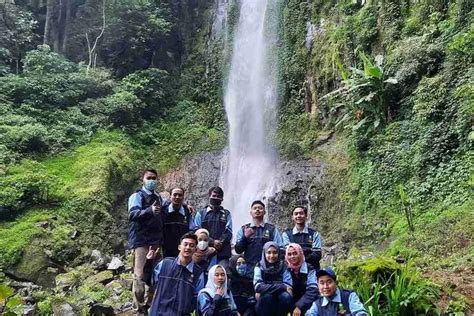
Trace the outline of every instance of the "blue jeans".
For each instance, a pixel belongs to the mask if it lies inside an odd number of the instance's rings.
[[[289,293],[285,291],[278,294],[265,294],[261,296],[257,303],[256,307],[257,315],[262,316],[273,316],[278,315],[285,316],[292,311],[293,303],[293,298]]]

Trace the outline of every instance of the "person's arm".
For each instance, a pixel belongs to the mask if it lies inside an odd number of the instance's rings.
[[[261,294],[269,293],[273,294],[274,293],[278,293],[286,291],[288,287],[288,285],[284,283],[267,283],[262,279],[262,275],[260,267],[256,266],[254,270],[254,277],[253,281],[255,289],[255,292]]]
[[[364,307],[364,306],[355,292],[352,292],[349,297],[349,306],[351,314],[351,315],[358,316],[368,316],[368,314]]]
[[[142,210],[142,206],[141,197],[139,193],[136,192],[130,196],[128,201],[129,219],[131,221],[139,221],[146,220],[152,217],[154,213],[151,206],[147,208],[143,209]]]
[[[316,307],[317,302],[313,302],[312,306],[311,307],[305,314],[305,316],[319,316],[318,310],[317,305]]]
[[[230,213],[230,211],[227,215],[226,229],[224,231],[221,235],[219,239],[222,243],[228,243],[231,241],[232,237],[232,217]]]
[[[286,231],[282,233],[282,237],[283,245],[284,247],[288,246],[290,242],[287,232]]]
[[[280,248],[283,248],[284,246],[282,237],[278,229],[276,227],[275,229],[273,241],[278,244]]]
[[[322,255],[321,246],[321,240],[320,235],[318,232],[314,232],[313,237],[313,241],[311,250],[311,254],[308,257],[308,261],[313,264],[318,263],[321,259]]]
[[[222,296],[218,295],[220,294],[215,294],[214,298],[211,298],[207,293],[203,292],[198,295],[198,309],[201,315],[204,316],[211,316],[215,313],[214,312],[219,306],[222,300]]]
[[[237,232],[236,239],[235,250],[237,254],[241,254],[247,250],[248,241],[244,234],[243,228],[240,228]]]
[[[145,262],[144,268],[143,271],[143,279],[142,279],[146,284],[150,286],[155,287],[158,282],[158,280],[161,270],[162,262],[164,261],[160,261],[154,268],[153,265],[154,259],[149,259],[147,258]]]
[[[194,219],[194,229],[196,230],[200,228],[202,228],[202,222],[201,213],[202,212],[198,211],[195,216]]]
[[[309,270],[307,277],[306,289],[304,294],[303,295],[295,304],[295,306],[299,308],[301,310],[305,310],[309,308],[313,302],[317,299],[318,295],[318,290],[316,280],[316,275],[315,270]]]
[[[231,308],[231,314],[232,316],[236,316],[239,315],[237,309],[237,307],[232,294],[230,290],[228,290],[229,297]]]

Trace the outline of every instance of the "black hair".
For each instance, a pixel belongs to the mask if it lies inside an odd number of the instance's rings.
[[[294,207],[291,213],[293,216],[294,211],[299,208],[303,209],[304,212],[307,217],[308,213],[308,209],[304,206],[299,205],[299,206]]]
[[[218,186],[215,186],[210,188],[208,193],[210,197],[213,191],[214,192],[217,193],[222,199],[224,196],[224,192],[222,188]]]
[[[174,187],[170,190],[170,194],[171,194],[173,190],[178,189],[182,191],[184,195],[185,193],[185,192],[184,188],[177,186],[175,187]]]
[[[144,176],[147,172],[155,174],[157,176],[158,176],[158,172],[154,169],[147,169],[143,172],[142,176]]]
[[[252,207],[257,204],[262,205],[265,210],[265,204],[260,200],[256,200],[251,203],[251,207]]]
[[[195,242],[197,246],[198,240],[197,236],[196,234],[192,232],[188,232],[181,236],[180,241],[180,245],[181,243],[184,239],[193,239]]]

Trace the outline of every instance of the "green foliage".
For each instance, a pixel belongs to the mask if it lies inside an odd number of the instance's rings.
[[[21,299],[19,296],[15,295],[13,291],[8,285],[4,284],[0,284],[0,311],[2,315],[9,316],[13,316],[18,315],[18,314],[14,312],[16,307],[20,305],[21,305]]]

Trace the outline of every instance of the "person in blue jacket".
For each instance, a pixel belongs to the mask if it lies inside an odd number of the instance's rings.
[[[296,206],[292,212],[292,219],[295,226],[286,230],[282,234],[283,244],[286,246],[291,243],[296,243],[300,245],[304,252],[306,262],[311,265],[314,269],[319,270],[320,268],[320,261],[322,256],[321,247],[321,239],[320,234],[306,223],[308,214],[308,209],[303,206]]]
[[[313,304],[310,310],[305,314],[309,316],[337,316],[341,315],[362,316],[368,316],[368,314],[356,293],[350,290],[342,289],[337,286],[337,280],[335,272],[330,268],[326,268],[322,270],[319,270],[316,274],[318,286],[321,295]]]
[[[243,254],[250,274],[252,274],[255,266],[259,261],[262,255],[263,245],[269,241],[273,241],[282,247],[283,243],[281,235],[277,228],[273,225],[265,222],[264,218],[265,214],[265,204],[259,200],[251,202],[250,214],[252,218],[252,222],[242,226],[237,233],[236,239],[235,250],[237,254]]]
[[[217,254],[215,254],[218,264],[222,265],[227,268],[229,259],[231,256],[232,224],[232,217],[230,211],[221,206],[224,195],[223,189],[217,186],[209,188],[209,205],[198,211],[194,219],[195,229],[204,228],[209,232],[209,246],[215,248]]]
[[[229,285],[239,314],[243,316],[251,316],[255,315],[255,306],[256,302],[255,297],[255,290],[253,284],[252,274],[248,274],[247,263],[242,255],[234,255],[229,261],[229,271],[228,275],[229,279]]]
[[[198,295],[198,315],[205,316],[236,316],[238,315],[236,306],[231,292],[227,285],[227,275],[224,267],[219,265],[215,265],[210,268],[206,287],[201,290]]]
[[[291,276],[293,293],[294,307],[292,312],[292,316],[297,316],[304,315],[307,310],[311,307],[313,303],[319,295],[316,280],[316,275],[315,270],[311,268],[311,266],[306,263],[304,253],[302,248],[299,244],[291,243],[287,246],[285,259],[287,264],[287,271]]]
[[[155,289],[155,293],[148,316],[189,316],[194,311],[197,304],[197,293],[203,288],[204,284],[203,274],[199,267],[193,263],[192,258],[197,246],[197,236],[193,233],[187,233],[181,237],[179,247],[179,253],[178,257],[174,258],[169,257],[162,260],[153,268],[152,260],[156,253],[152,248],[147,255],[147,260],[145,268],[145,281]]]
[[[180,237],[186,233],[194,230],[194,223],[191,211],[187,204],[183,203],[185,190],[179,186],[171,190],[169,201],[165,201],[162,207],[160,214],[163,225],[162,231],[163,233],[163,244],[162,248],[163,252],[163,257],[176,257],[179,253],[178,248]]]
[[[132,289],[134,311],[138,313],[144,313],[151,302],[153,293],[151,289],[142,281],[143,277],[143,270],[148,252],[150,247],[158,253],[163,243],[162,224],[160,213],[161,207],[163,203],[161,196],[155,190],[157,186],[157,172],[153,169],[147,169],[143,174],[142,181],[143,187],[130,196],[128,201],[129,221],[128,241],[129,247],[133,252],[133,271],[134,275]]]
[[[293,304],[293,290],[291,286],[292,281],[290,276],[286,270],[286,266],[282,261],[279,254],[280,250],[278,243],[270,241],[263,246],[262,256],[259,264],[255,267],[253,280],[257,299],[256,310],[257,315],[262,316],[286,316],[292,310]]]

